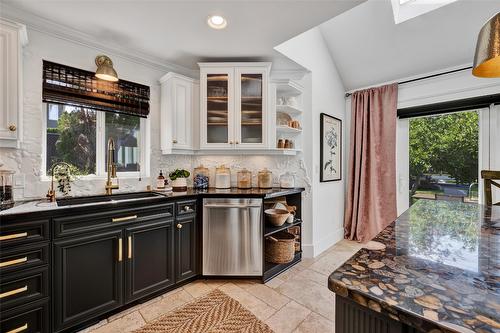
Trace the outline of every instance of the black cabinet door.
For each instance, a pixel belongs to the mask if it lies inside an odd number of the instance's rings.
[[[124,244],[122,229],[93,235],[83,236],[54,242],[53,249],[54,257],[53,286],[54,296],[53,300],[54,314],[54,326],[56,331],[66,328],[97,316],[120,306],[123,302],[123,291],[122,286],[123,282],[123,261],[125,257],[123,252]]]
[[[126,237],[127,243],[126,250],[126,296],[126,302],[132,301],[174,284],[174,245],[173,220],[168,221],[163,219],[146,225],[131,227],[126,229]]]
[[[194,215],[190,217],[184,217],[176,219],[175,238],[175,255],[176,265],[175,269],[176,273],[176,282],[179,283],[198,274],[198,263],[199,259],[198,250],[199,250],[197,237],[198,237],[196,217]]]

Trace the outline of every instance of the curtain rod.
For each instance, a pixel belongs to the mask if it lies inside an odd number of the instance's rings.
[[[422,80],[440,76],[453,73],[471,69],[473,68],[472,66],[468,66],[468,67],[461,68],[444,72],[425,76],[413,79],[406,80],[404,81],[398,82],[398,85],[414,82]],[[352,93],[346,93],[345,96],[346,98],[352,95]]]

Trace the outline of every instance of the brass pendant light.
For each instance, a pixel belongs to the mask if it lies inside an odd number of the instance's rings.
[[[500,77],[500,13],[498,13],[484,24],[479,34],[477,42],[472,74],[477,77],[491,78]]]
[[[100,79],[113,82],[117,82],[118,80],[117,72],[114,69],[112,60],[108,57],[104,55],[99,55],[95,58],[95,62],[97,66],[97,68],[95,76],[99,78]]]

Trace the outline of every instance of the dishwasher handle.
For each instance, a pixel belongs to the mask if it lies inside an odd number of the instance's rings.
[[[260,208],[261,206],[261,204],[205,204],[204,207],[207,208],[238,208],[242,209],[249,208]]]

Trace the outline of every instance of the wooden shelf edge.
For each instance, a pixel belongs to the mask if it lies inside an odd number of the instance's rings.
[[[279,227],[267,226],[265,226],[264,231],[264,237],[266,237],[276,233],[287,229],[294,226],[301,225],[303,220],[297,219],[292,223],[286,223],[285,221],[285,224]]]

